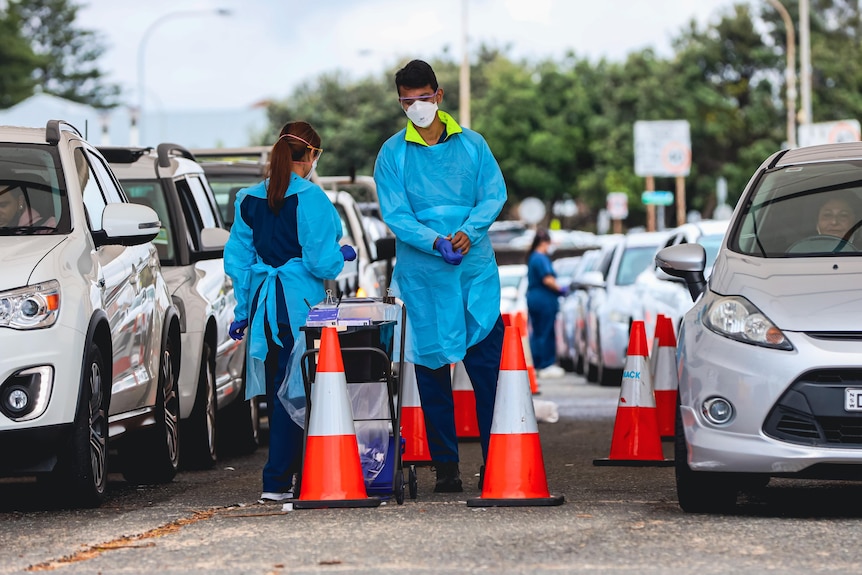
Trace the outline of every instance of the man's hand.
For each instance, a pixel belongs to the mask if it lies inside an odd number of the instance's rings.
[[[435,249],[440,252],[445,262],[454,265],[458,265],[461,263],[463,256],[460,252],[455,251],[450,240],[443,238],[439,238],[436,242]]]
[[[234,340],[238,341],[242,340],[244,336],[244,332],[248,325],[248,319],[242,319],[244,320],[234,321],[230,324],[229,331],[229,336]]]
[[[463,232],[459,231],[451,239],[452,246],[455,251],[460,251],[463,256],[467,255],[472,245],[470,240],[467,235]]]

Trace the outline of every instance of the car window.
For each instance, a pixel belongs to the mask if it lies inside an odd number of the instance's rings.
[[[632,246],[626,248],[622,255],[615,283],[620,286],[631,285],[634,283],[638,275],[650,266],[656,253],[658,246]]]
[[[160,260],[164,264],[175,257],[173,240],[174,236],[165,195],[159,183],[151,181],[138,181],[130,180],[123,182],[124,190],[132,202],[148,206],[156,212],[161,222],[161,227],[157,237],[151,242],[156,246]]]
[[[23,205],[23,211],[20,216],[6,223],[4,233],[13,233],[17,235],[61,233],[68,233],[70,229],[68,214],[68,200],[62,184],[60,163],[55,148],[45,146],[16,144],[0,146],[0,201]]]
[[[733,251],[759,257],[819,257],[835,255],[859,255],[858,246],[862,246],[862,234],[857,233],[862,226],[862,161],[844,161],[781,167],[766,171],[750,194],[746,197],[737,224],[733,228],[728,245]],[[821,229],[818,223],[818,214],[826,199],[838,199],[848,202],[852,209],[848,216],[845,237],[836,236]]]
[[[202,226],[206,228],[220,227],[218,220],[203,182],[197,177],[189,176],[187,180],[191,193],[191,197],[196,207],[196,212],[200,215]]]
[[[93,174],[91,166],[84,153],[83,149],[77,148],[74,153],[77,170],[79,179],[82,184],[83,199],[90,228],[93,232],[102,230],[102,214],[107,203],[100,188],[97,180]]]
[[[124,196],[114,177],[112,172],[102,158],[86,151],[87,156],[89,157],[92,170],[96,177],[102,190],[104,197],[108,203],[120,203],[125,201]]]

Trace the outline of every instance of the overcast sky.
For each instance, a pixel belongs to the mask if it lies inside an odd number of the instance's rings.
[[[462,0],[411,1],[391,0],[153,0],[132,3],[117,0],[80,0],[79,27],[99,32],[107,49],[100,63],[109,81],[121,84],[127,104],[138,103],[140,83],[146,93],[145,107],[169,110],[244,108],[266,98],[285,99],[296,86],[325,72],[340,70],[353,78],[377,75],[412,58],[430,59],[448,49],[457,62],[462,56]],[[621,60],[630,52],[653,46],[662,55],[670,54],[670,41],[692,18],[705,25],[732,9],[733,0],[467,0],[468,53],[475,53],[481,42],[499,47],[510,45],[512,58],[560,58],[568,49],[583,57]],[[217,8],[231,10],[228,16],[216,15]]]

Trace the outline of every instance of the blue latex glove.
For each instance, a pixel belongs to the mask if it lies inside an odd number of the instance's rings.
[[[463,256],[460,251],[455,251],[450,240],[443,238],[439,238],[436,243],[435,247],[441,254],[445,262],[454,265],[458,265],[461,263]]]
[[[570,289],[570,287],[566,285],[564,285],[559,287],[559,295],[561,296],[565,296],[569,293]]]
[[[244,332],[248,325],[248,319],[244,319],[239,321],[233,321],[230,325],[229,330],[229,334],[232,339],[238,341],[242,340],[244,336]]]
[[[348,245],[343,245],[340,249],[343,255],[345,261],[351,261],[355,260],[357,255],[355,250],[352,246]]]

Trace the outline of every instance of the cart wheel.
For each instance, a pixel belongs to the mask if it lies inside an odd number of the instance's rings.
[[[410,465],[408,473],[408,483],[409,495],[411,499],[417,499],[417,478],[416,469],[414,465]]]
[[[394,492],[396,503],[400,505],[404,503],[404,480],[402,471],[395,474],[395,481]]]

